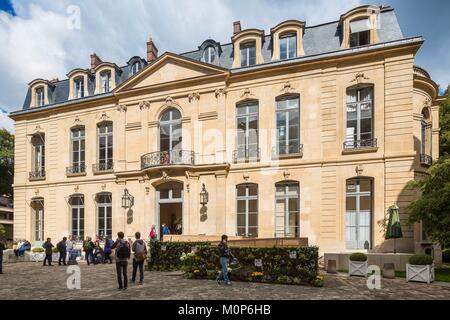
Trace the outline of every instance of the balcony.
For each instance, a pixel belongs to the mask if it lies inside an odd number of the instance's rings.
[[[430,166],[432,165],[433,161],[432,157],[428,155],[424,154],[420,154],[420,161],[421,165]]]
[[[275,160],[281,159],[296,158],[301,158],[303,155],[303,146],[301,143],[300,145],[286,146],[278,146],[273,148],[272,151],[272,159]]]
[[[29,172],[29,180],[31,181],[44,180],[46,176],[45,170],[43,169],[39,169],[37,170],[36,170]]]
[[[66,174],[68,177],[73,176],[79,176],[86,175],[86,167],[83,163],[82,165],[74,165],[70,167],[66,167]]]
[[[146,154],[141,157],[141,168],[142,170],[150,168],[165,166],[173,166],[178,165],[191,166],[195,165],[195,152],[188,150],[174,150],[170,151],[159,151]]]
[[[111,161],[107,161],[105,162],[100,162],[93,165],[93,173],[96,174],[109,173],[113,172],[113,162]]]
[[[233,159],[234,163],[241,163],[258,162],[260,159],[260,148],[237,148],[239,149],[233,151]]]
[[[344,148],[343,154],[361,153],[366,152],[375,152],[378,150],[377,143],[377,139],[365,139],[363,140],[359,140],[347,141],[343,143],[343,150]]]

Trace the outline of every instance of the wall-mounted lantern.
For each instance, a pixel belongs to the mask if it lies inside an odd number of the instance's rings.
[[[205,187],[205,184],[202,184],[202,191],[200,193],[200,204],[204,206],[207,204],[209,199],[209,195]]]
[[[134,203],[134,197],[131,195],[130,194],[127,189],[124,189],[124,194],[122,197],[122,208],[126,209],[129,208],[133,207]]]

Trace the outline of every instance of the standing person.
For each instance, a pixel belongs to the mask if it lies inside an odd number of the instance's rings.
[[[107,238],[105,238],[104,253],[104,259],[103,263],[106,263],[106,261],[109,261],[110,265],[112,262],[111,254],[112,252],[111,245],[112,247],[111,241]]]
[[[133,263],[133,267],[132,278],[131,282],[135,284],[136,274],[139,266],[140,280],[138,284],[138,285],[142,285],[143,283],[144,275],[144,271],[143,269],[145,260],[147,257],[147,250],[145,242],[141,239],[140,240],[141,236],[140,232],[136,232],[135,235],[136,240],[134,242],[132,246],[132,250],[135,254],[134,253]]]
[[[60,267],[62,262],[65,266],[66,264],[67,246],[67,237],[63,237],[63,239],[57,244],[57,248],[59,251],[59,257],[58,264]]]
[[[5,244],[4,244],[3,240],[0,239],[0,274],[3,274],[2,270],[3,256],[3,252],[6,248]]]
[[[74,254],[74,245],[73,236],[69,236],[69,238],[66,242],[66,248],[69,258],[68,264],[71,265],[77,264],[76,262],[76,258]]]
[[[51,266],[52,266],[52,256],[53,250],[52,250],[54,246],[51,242],[51,238],[47,238],[46,242],[44,242],[43,247],[45,249],[45,253],[46,255],[43,262],[43,266],[46,266],[46,262],[48,261],[48,265]]]
[[[162,228],[162,232],[163,238],[163,240],[165,236],[170,234],[170,230],[168,226],[165,224],[163,224]]]
[[[124,240],[124,232],[118,232],[118,238],[112,246],[111,249],[116,249],[115,253],[116,255],[116,264],[117,278],[119,286],[118,290],[126,290],[128,285],[127,271],[128,261],[130,257],[131,253],[131,249],[128,241]],[[122,280],[122,275],[123,277],[123,283]]]
[[[98,263],[103,264],[104,260],[104,251],[101,246],[99,240],[96,240],[94,248],[94,256],[96,263]]]
[[[231,282],[228,277],[228,261],[232,256],[232,255],[227,243],[228,239],[228,235],[222,235],[220,244],[218,246],[219,254],[220,258],[221,270],[218,275],[216,279],[219,285],[221,282],[221,278],[225,283],[227,285],[231,285]]]
[[[151,241],[156,241],[157,239],[156,226],[154,223],[151,228],[151,230],[149,236],[149,237]]]
[[[91,237],[87,237],[87,238],[83,243],[83,249],[85,252],[85,258],[89,267],[90,263],[90,259],[89,261],[90,257],[93,264],[94,263],[95,266],[95,259],[93,253],[94,248],[94,244]]]

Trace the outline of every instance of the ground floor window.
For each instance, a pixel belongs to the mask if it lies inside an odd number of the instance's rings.
[[[242,185],[238,185],[236,189],[237,199],[237,236],[258,237],[258,185],[254,184],[246,184]]]
[[[70,196],[71,218],[71,234],[74,239],[79,240],[84,240],[84,196],[82,195]]]
[[[372,213],[373,191],[373,180],[369,179],[349,179],[346,184],[346,245],[347,249],[367,249],[371,248],[372,242],[371,232],[372,230]]]
[[[299,237],[300,235],[299,223],[300,219],[300,203],[299,182],[284,182],[276,184],[275,205],[275,237]]]
[[[34,240],[37,241],[44,241],[44,200],[41,198],[37,199],[33,199],[31,205],[33,213],[34,227]]]
[[[112,194],[108,193],[97,194],[96,200],[97,204],[97,234],[101,240],[105,238],[105,237],[112,238]]]

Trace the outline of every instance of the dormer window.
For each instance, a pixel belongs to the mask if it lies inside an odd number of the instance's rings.
[[[84,79],[83,77],[79,77],[74,80],[74,92],[75,98],[83,98],[84,96]]]
[[[296,34],[292,33],[288,33],[281,36],[280,37],[280,58],[281,60],[295,58],[297,55],[297,39]]]
[[[370,43],[370,36],[371,24],[368,18],[364,19],[362,19],[350,22],[350,46],[351,48],[360,46],[369,45]]]
[[[135,62],[132,66],[131,71],[132,75],[136,74],[137,73],[141,70],[142,67],[140,62]]]
[[[45,103],[44,88],[42,87],[36,89],[36,106],[39,107],[43,106]]]
[[[256,64],[256,46],[255,42],[247,42],[249,43],[245,43],[240,46],[240,55],[241,67],[245,67],[252,66]]]
[[[210,46],[206,48],[203,53],[202,61],[207,63],[211,64],[214,62],[216,55],[215,49],[211,46]]]
[[[104,71],[106,72],[101,73],[101,93],[106,93],[110,91],[111,89],[111,73],[108,71]]]

